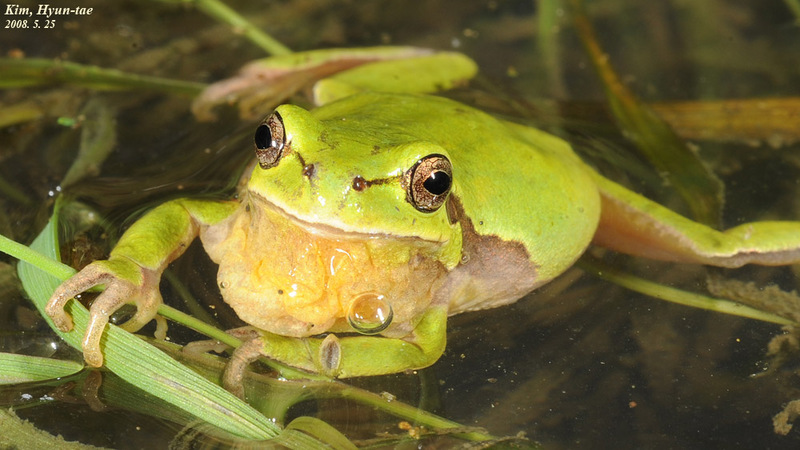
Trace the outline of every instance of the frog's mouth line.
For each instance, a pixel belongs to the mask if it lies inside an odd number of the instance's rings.
[[[372,239],[389,239],[397,241],[405,241],[419,245],[443,245],[444,241],[425,239],[418,236],[407,236],[375,232],[366,232],[346,230],[332,225],[316,223],[310,222],[295,215],[278,206],[257,193],[251,191],[247,191],[245,202],[249,202],[257,204],[256,209],[261,208],[268,209],[278,214],[291,222],[296,226],[308,232],[319,236],[328,239],[365,240]]]

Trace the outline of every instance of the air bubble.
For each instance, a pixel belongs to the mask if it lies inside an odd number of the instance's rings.
[[[355,298],[351,303],[348,313],[348,320],[350,325],[356,332],[366,335],[371,335],[379,333],[383,331],[390,325],[393,318],[393,312],[390,304],[386,301],[384,296],[376,293],[364,293]]]

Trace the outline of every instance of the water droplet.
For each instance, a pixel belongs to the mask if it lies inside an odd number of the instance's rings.
[[[337,272],[347,264],[349,263],[353,264],[354,258],[346,250],[342,249],[336,248],[332,254],[329,259],[329,265],[328,269],[331,276],[335,276]]]
[[[348,313],[348,320],[351,327],[357,332],[361,334],[370,335],[379,333],[383,331],[390,325],[393,318],[393,312],[391,306],[385,299],[383,295],[372,293],[365,293],[359,295],[351,302]]]

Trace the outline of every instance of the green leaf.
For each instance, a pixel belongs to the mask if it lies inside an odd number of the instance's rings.
[[[0,353],[0,384],[13,384],[37,381],[40,381],[72,375],[82,370],[84,365],[76,362],[9,353]]]
[[[614,268],[587,253],[582,256],[578,263],[579,267],[595,276],[636,292],[658,299],[686,306],[768,322],[783,325],[798,325],[793,320],[762,310],[750,307],[730,300],[711,297],[667,286],[654,282],[646,280]]]
[[[114,69],[104,68],[55,59],[33,58],[16,59],[12,58],[0,58],[0,71],[3,75],[0,79],[0,88],[10,88],[30,86],[53,85],[67,83],[99,90],[137,89],[163,92],[192,97],[199,93],[205,86],[205,84],[129,73]]]
[[[608,56],[601,47],[593,27],[583,10],[583,2],[579,0],[572,0],[575,27],[599,76],[604,85],[611,110],[623,134],[634,143],[639,151],[661,174],[665,181],[672,185],[690,207],[695,220],[713,227],[719,226],[724,195],[724,186],[717,177],[660,116],[650,107],[639,99],[619,78],[613,68]]]

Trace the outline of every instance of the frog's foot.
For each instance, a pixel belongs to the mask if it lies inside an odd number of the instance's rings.
[[[89,322],[82,343],[86,363],[96,368],[103,365],[103,356],[100,349],[100,340],[111,315],[127,303],[136,303],[138,312],[122,326],[129,331],[136,331],[154,317],[161,300],[160,294],[157,288],[159,276],[155,272],[143,269],[128,260],[126,261],[97,261],[91,264],[69,279],[56,289],[45,308],[46,313],[50,316],[58,329],[68,333],[73,327],[73,321],[64,308],[69,300],[97,285],[106,285],[105,289],[91,305]]]

